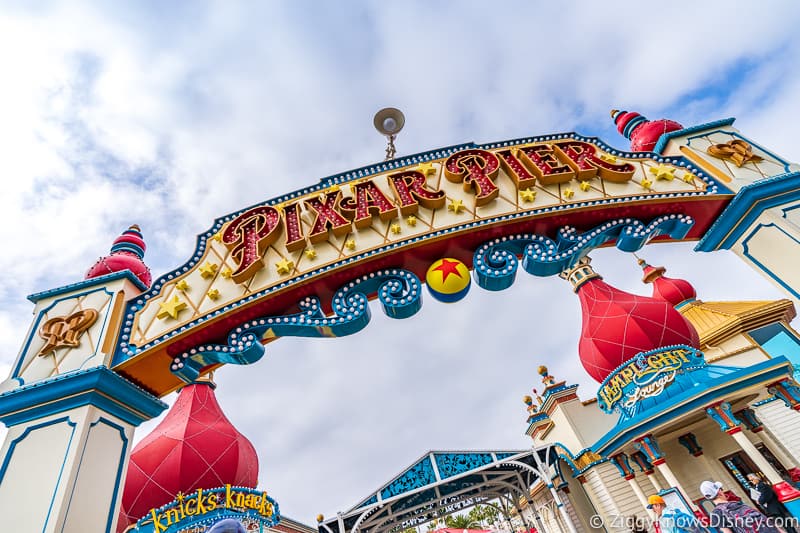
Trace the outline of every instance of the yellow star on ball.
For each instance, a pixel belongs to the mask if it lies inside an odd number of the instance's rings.
[[[312,248],[309,248],[304,251],[304,253],[307,259],[312,260],[316,258],[317,254],[316,250]]]
[[[407,217],[406,220],[407,225],[411,226],[412,227],[416,226],[417,222],[417,218],[413,215],[411,215]]]
[[[395,223],[390,226],[390,229],[393,234],[400,234],[401,232],[401,227],[399,224]]]

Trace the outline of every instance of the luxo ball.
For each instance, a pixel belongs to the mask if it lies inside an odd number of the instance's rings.
[[[471,282],[470,272],[464,263],[456,259],[450,258],[442,258],[433,263],[429,268],[426,274],[426,284],[431,295],[437,300],[448,303],[456,302],[461,299],[468,293]]]

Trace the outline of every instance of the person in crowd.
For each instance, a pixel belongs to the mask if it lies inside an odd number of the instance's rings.
[[[724,533],[780,533],[780,530],[773,525],[764,514],[740,501],[730,501],[725,492],[721,483],[713,481],[703,481],[700,486],[700,491],[706,499],[711,500],[715,506],[710,515],[710,526]]]
[[[761,507],[765,515],[769,518],[779,518],[778,524],[789,533],[797,533],[792,523],[792,516],[780,501],[772,486],[758,475],[754,473],[751,473],[746,476],[752,487],[751,494]]]
[[[648,497],[648,503],[647,508],[652,510],[655,516],[653,526],[656,533],[699,533],[704,531],[697,521],[696,518],[677,508],[667,506],[665,501],[660,495],[652,495]]]

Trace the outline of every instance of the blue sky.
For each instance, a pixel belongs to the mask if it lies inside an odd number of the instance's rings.
[[[156,276],[184,262],[215,217],[313,183],[323,177],[382,160],[385,141],[371,129],[373,112],[388,105],[402,108],[408,121],[397,143],[400,156],[469,141],[484,142],[575,130],[621,148],[628,144],[612,127],[610,108],[636,110],[651,118],[669,117],[688,126],[735,115],[740,131],[791,160],[800,160],[794,125],[800,121],[800,40],[796,33],[800,4],[788,1],[758,2],[601,3],[479,2],[17,2],[0,7],[0,180],[4,204],[0,214],[0,270],[0,374],[11,366],[29,324],[31,307],[25,295],[78,280],[127,225],[140,223],[148,244],[147,261]],[[262,461],[260,480],[288,515],[311,523],[318,512],[330,515],[355,503],[428,449],[526,448],[523,395],[539,383],[535,367],[546,362],[557,376],[582,384],[582,397],[593,396],[594,388],[576,361],[579,304],[565,281],[522,276],[512,289],[496,295],[475,288],[463,302],[450,306],[428,300],[420,313],[405,321],[391,321],[376,310],[371,326],[353,337],[334,340],[283,339],[269,346],[266,358],[251,368],[227,368],[217,374],[220,401],[234,423],[255,443]],[[693,254],[690,245],[658,245],[642,255],[695,283],[702,299],[770,299],[784,296],[729,254]],[[595,253],[595,264],[610,282],[629,290],[646,293],[633,258],[615,250]],[[525,325],[510,320],[521,309],[531,318]],[[493,334],[471,335],[481,325]]]

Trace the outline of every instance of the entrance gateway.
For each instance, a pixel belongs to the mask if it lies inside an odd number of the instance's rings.
[[[194,255],[182,266],[153,280],[143,262],[144,242],[137,226],[125,232],[83,281],[31,295],[35,317],[8,379],[0,385],[0,420],[10,428],[0,455],[0,530],[12,530],[22,523],[30,531],[114,531],[134,428],[167,408],[159,399],[225,364],[253,364],[265,354],[265,345],[283,336],[332,337],[354,334],[370,322],[368,300],[376,298],[389,317],[403,319],[420,311],[425,276],[433,294],[451,301],[464,296],[466,286],[448,283],[472,268],[476,284],[490,291],[510,288],[519,268],[536,276],[564,275],[583,299],[587,290],[606,291],[585,261],[593,248],[613,244],[627,253],[657,241],[698,241],[697,251],[731,250],[798,302],[800,281],[796,265],[800,257],[800,168],[739,133],[728,119],[686,128],[668,119],[650,122],[636,113],[614,111],[618,131],[632,140],[632,151],[616,150],[599,140],[569,132],[480,145],[460,145],[396,159],[326,178],[314,185],[218,218],[199,238]],[[679,414],[662,399],[675,396],[687,380],[721,386],[712,396],[691,399],[736,440],[772,483],[782,482],[774,468],[762,465],[754,445],[741,434],[735,410],[768,389],[769,397],[796,408],[800,399],[788,360],[776,356],[760,366],[717,368],[692,346],[681,343],[668,354],[656,351],[634,365],[603,370],[596,359],[590,372],[602,385],[604,411],[619,414],[619,421],[589,449],[560,448],[569,468],[557,468],[564,484],[592,483],[587,468],[615,465],[630,482],[630,464],[621,447],[635,440],[645,468],[656,466],[664,481],[686,500],[693,499],[665,464],[651,432]],[[574,398],[574,388],[556,382],[544,369],[545,395],[530,404],[529,433],[539,444],[556,408]],[[567,529],[582,529],[575,505],[557,505]],[[795,453],[787,443],[772,443],[774,454],[790,461]],[[600,513],[610,513],[594,492],[587,490],[585,499]],[[640,380],[668,365],[656,384]],[[520,457],[547,459],[555,455],[519,452]],[[548,480],[554,503],[560,501],[553,480]],[[324,519],[320,530],[332,528]]]

